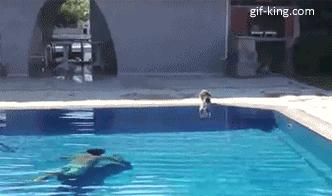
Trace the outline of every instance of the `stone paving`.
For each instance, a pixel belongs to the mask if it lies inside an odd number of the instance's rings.
[[[101,78],[92,83],[84,83],[80,84],[72,81],[63,81],[52,78],[38,79],[16,78],[0,79],[0,109],[11,109],[56,108],[64,108],[73,107],[77,108],[88,107],[121,107],[171,105],[199,105],[197,95],[201,89],[207,89],[212,92],[215,102],[222,104],[276,109],[277,108],[286,108],[291,114],[298,110],[297,114],[302,113],[302,116],[308,115],[315,118],[314,123],[318,126],[327,124],[329,130],[332,126],[332,92],[309,86],[281,76],[275,76],[256,78],[240,79],[223,77],[219,75],[166,75],[121,75],[115,78]]]
[[[76,83],[72,81],[64,81],[51,78],[42,79],[10,78],[0,80],[0,101],[59,101],[90,100],[94,99],[103,100],[126,99],[173,99],[196,98],[199,91],[204,88],[209,90],[213,93],[214,97],[223,98],[248,97],[264,97],[264,94],[268,96],[285,95],[302,95],[313,96],[321,94],[331,95],[331,92],[321,90],[317,88],[302,84],[284,77],[277,76],[260,78],[244,79],[227,78],[216,75],[153,75],[149,76],[131,75],[123,75],[116,78],[99,79],[92,83]]]

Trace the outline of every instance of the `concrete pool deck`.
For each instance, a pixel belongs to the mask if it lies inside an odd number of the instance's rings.
[[[62,81],[51,78],[43,79],[9,78],[0,80],[0,110],[13,109],[36,109],[69,108],[114,107],[127,107],[186,106],[199,105],[198,94],[201,89],[207,89],[211,91],[213,95],[213,102],[218,104],[269,109],[276,110],[297,121],[318,133],[326,138],[332,140],[332,91],[326,91],[280,76],[245,79],[227,78],[216,75],[197,75],[121,75],[116,78],[101,79],[91,83],[84,83],[80,84],[72,81]]]

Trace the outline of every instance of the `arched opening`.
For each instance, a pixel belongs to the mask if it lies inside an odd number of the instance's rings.
[[[85,0],[89,2],[89,7],[90,11],[88,20],[85,24],[78,25],[65,19],[62,12],[62,7],[68,0],[47,0],[38,13],[30,44],[29,55],[29,76],[34,77],[50,76],[54,75],[56,67],[60,64],[61,58],[71,59],[80,57],[82,61],[90,62],[94,73],[112,75],[117,75],[117,61],[111,34],[108,25],[95,0]],[[84,53],[83,50],[90,51],[90,53]],[[77,48],[84,48],[81,50],[77,50]],[[68,49],[63,49],[68,47]]]

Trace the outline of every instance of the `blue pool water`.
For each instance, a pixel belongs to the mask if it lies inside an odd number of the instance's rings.
[[[2,136],[1,140],[19,147],[16,153],[0,153],[0,195],[74,195],[75,193],[91,195],[197,195],[205,196],[212,195],[332,195],[331,169],[295,142],[281,130],[275,129],[270,132],[266,132],[256,129],[202,132],[187,132],[99,135],[63,135],[42,137],[38,136]],[[81,187],[73,187],[62,185],[56,180],[51,180],[45,183],[32,183],[31,180],[43,172],[53,170],[60,167],[66,163],[61,157],[79,153],[90,147],[103,147],[110,153],[119,153],[132,162],[133,168],[115,175],[107,177],[98,183],[90,182]]]

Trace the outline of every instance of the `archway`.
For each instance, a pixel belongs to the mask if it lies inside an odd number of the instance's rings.
[[[29,76],[34,77],[46,76],[50,75],[50,67],[47,66],[47,60],[46,47],[53,40],[52,36],[59,15],[59,11],[61,7],[66,0],[47,0],[40,9],[36,20],[30,44],[29,53]],[[100,71],[97,73],[112,75],[117,75],[117,61],[112,38],[108,25],[95,0],[90,0],[90,27],[93,58],[93,63],[96,67],[100,67]]]

